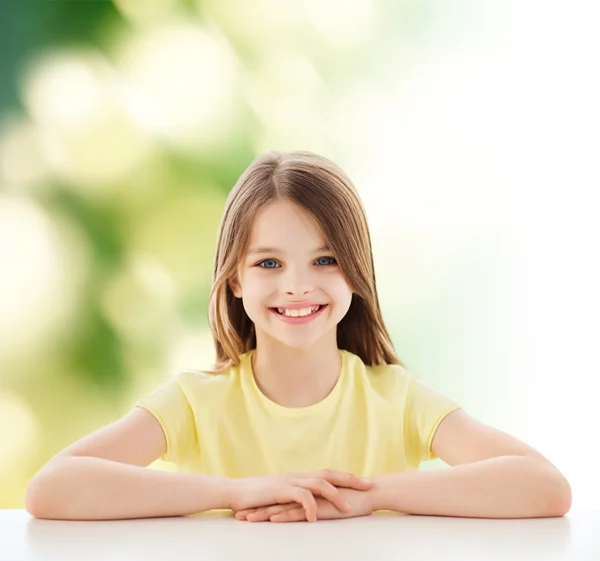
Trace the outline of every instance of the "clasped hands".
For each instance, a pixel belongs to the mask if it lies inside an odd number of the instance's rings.
[[[308,473],[290,473],[234,479],[231,488],[229,506],[234,512],[236,519],[254,522],[266,521],[277,522],[307,521],[314,522],[318,519],[330,519],[356,517],[369,515],[375,510],[373,502],[372,482],[350,473],[326,469]]]

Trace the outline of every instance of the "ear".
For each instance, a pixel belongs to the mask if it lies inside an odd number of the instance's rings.
[[[242,297],[242,291],[236,276],[228,281],[229,285],[229,286],[235,297],[240,298]]]

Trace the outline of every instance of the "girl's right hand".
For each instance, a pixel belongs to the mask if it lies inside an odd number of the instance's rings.
[[[338,487],[351,488],[363,491],[371,489],[371,482],[351,473],[323,469],[319,471],[306,473],[290,473],[250,477],[232,480],[229,506],[234,512],[252,508],[297,502],[301,504],[306,512],[306,521],[313,522],[317,521],[317,505],[314,495],[318,495],[328,500],[342,512],[348,512],[352,508],[344,500]]]

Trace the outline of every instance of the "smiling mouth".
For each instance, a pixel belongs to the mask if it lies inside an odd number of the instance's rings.
[[[289,315],[279,311],[279,308],[274,307],[268,308],[279,315],[286,317],[295,318],[300,318],[309,317],[318,313],[325,307],[328,305],[326,304],[324,305],[318,305],[314,311],[308,314],[302,315]]]

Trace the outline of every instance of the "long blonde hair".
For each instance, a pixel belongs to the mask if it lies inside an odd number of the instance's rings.
[[[269,151],[255,158],[238,179],[228,196],[219,229],[209,301],[208,319],[216,350],[216,364],[204,372],[216,374],[238,365],[240,355],[256,347],[256,336],[253,323],[245,312],[241,299],[235,297],[228,282],[236,277],[238,267],[247,248],[254,217],[263,206],[279,199],[289,200],[309,212],[316,220],[353,292],[350,308],[337,327],[337,347],[358,355],[366,365],[395,364],[404,365],[397,356],[382,318],[377,293],[371,243],[365,212],[357,191],[350,179],[338,166],[328,159],[308,151]]]

